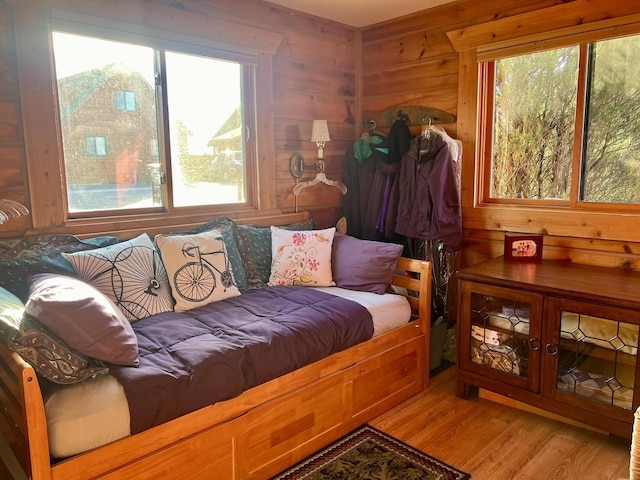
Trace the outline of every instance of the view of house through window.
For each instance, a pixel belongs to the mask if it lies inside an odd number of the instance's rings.
[[[246,201],[246,187],[242,92],[242,64],[215,58],[156,50],[143,46],[54,31],[53,40],[68,203],[70,213],[97,211],[242,203]],[[165,196],[165,181],[173,194]],[[161,98],[167,103],[163,109]]]
[[[572,192],[577,192],[576,201],[606,203],[640,203],[640,108],[640,35],[593,43],[583,48],[579,46],[561,48],[497,60],[493,66],[494,85],[488,92],[493,111],[493,130],[487,133],[491,152],[491,175],[490,198],[570,201]],[[580,184],[571,190],[573,168],[579,169]],[[580,83],[584,86],[584,99],[580,99]],[[578,69],[581,61],[586,68]]]

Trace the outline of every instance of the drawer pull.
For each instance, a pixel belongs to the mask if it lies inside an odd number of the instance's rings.
[[[530,337],[528,341],[530,349],[536,351],[540,349],[541,345],[540,340],[534,337]]]
[[[554,343],[547,343],[545,347],[546,351],[549,355],[554,356],[558,354],[558,346]]]

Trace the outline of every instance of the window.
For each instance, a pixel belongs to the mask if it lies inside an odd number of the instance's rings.
[[[107,149],[106,138],[101,136],[85,136],[85,142],[86,152],[88,156],[94,157],[98,156],[103,157],[107,156]]]
[[[88,216],[100,211],[139,212],[146,209],[154,211],[209,205],[250,205],[251,168],[236,158],[251,159],[255,156],[248,142],[253,109],[244,92],[253,92],[255,64],[243,57],[217,58],[217,52],[200,48],[197,53],[155,48],[141,44],[128,43],[54,30],[53,39],[64,162],[65,183],[70,213],[76,216]],[[78,139],[85,139],[87,155],[103,159],[98,165],[77,148]],[[87,132],[97,130],[107,133],[105,137],[88,136]],[[125,111],[136,115],[122,115]],[[238,153],[229,157],[229,151]]]
[[[117,110],[124,111],[136,111],[135,93],[130,91],[116,91],[116,106]]]
[[[483,139],[485,150],[484,200],[491,202],[516,202],[551,203],[561,205],[580,204],[640,204],[640,114],[640,36],[631,36],[516,56],[485,63],[482,67],[485,91],[484,113],[487,120]]]

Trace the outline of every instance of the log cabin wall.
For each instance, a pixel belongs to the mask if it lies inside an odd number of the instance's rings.
[[[258,80],[256,102],[265,114],[258,119],[259,139],[258,149],[260,206],[256,212],[221,212],[234,217],[258,217],[294,211],[295,199],[292,192],[294,180],[289,171],[289,159],[296,150],[303,154],[308,166],[315,162],[318,150],[310,140],[312,119],[327,119],[332,140],[325,147],[326,174],[330,178],[340,179],[344,151],[356,136],[356,86],[355,71],[358,34],[357,29],[254,0],[209,0],[176,2],[171,0],[132,0],[125,6],[134,15],[154,8],[164,11],[164,15],[139,15],[142,26],[179,30],[180,25],[188,25],[183,18],[210,21],[212,34],[216,34],[216,22],[228,21],[237,26],[239,38],[244,27],[264,30],[282,37],[274,54],[260,54],[260,58],[268,67]],[[29,121],[55,123],[54,112],[39,109],[31,113],[21,108],[21,94],[37,94],[40,89],[32,87],[39,81],[19,82],[21,59],[16,43],[20,8],[74,8],[75,0],[37,0],[33,2],[18,0],[0,0],[0,197],[24,202],[33,211],[31,215],[0,225],[0,236],[5,238],[52,231],[89,235],[131,230],[127,222],[118,221],[69,226],[61,198],[47,200],[48,182],[58,182],[45,173],[47,166],[26,160],[37,150],[39,159],[48,156],[49,166],[60,161],[56,141],[29,126]],[[299,211],[309,211],[319,226],[334,224],[340,213],[340,192],[323,184],[302,190],[298,200]],[[119,15],[116,0],[87,2],[80,8],[83,12],[97,16]],[[148,220],[135,219],[136,227],[185,224],[185,217],[155,217]],[[201,213],[189,217],[188,221],[203,221],[214,216]],[[312,178],[316,173],[309,169],[301,180]],[[30,70],[28,75],[31,80],[41,72]],[[38,80],[47,85],[45,76]]]
[[[443,126],[464,142],[462,203],[465,241],[464,265],[502,254],[504,231],[545,233],[545,258],[568,258],[576,262],[639,269],[640,225],[637,214],[621,212],[586,214],[524,208],[489,208],[475,204],[476,93],[475,60],[469,49],[458,52],[446,34],[507,19],[524,19],[517,33],[526,36],[529,23],[541,39],[545,30],[559,26],[537,21],[536,12],[573,26],[640,11],[638,2],[623,2],[618,6],[604,0],[493,0],[489,2],[463,0],[358,30],[259,1],[243,0],[132,0],[128,6],[170,8],[212,20],[223,19],[241,26],[264,29],[282,36],[275,53],[267,56],[270,70],[258,86],[257,100],[268,114],[258,126],[263,134],[259,153],[262,211],[252,212],[252,216],[294,211],[293,180],[289,173],[289,158],[294,151],[302,152],[310,165],[315,160],[316,148],[309,140],[312,119],[327,118],[332,139],[325,148],[327,176],[339,179],[345,150],[361,132],[368,117],[404,105],[425,105],[456,115],[458,122]],[[21,201],[31,208],[33,214],[0,226],[0,237],[12,237],[44,231],[66,231],[85,235],[128,228],[120,222],[99,226],[66,226],[63,209],[54,201],[33,205],[34,191],[46,192],[46,184],[31,185],[42,174],[38,166],[28,169],[25,136],[38,143],[44,135],[37,129],[25,129],[25,116],[49,123],[54,121],[39,111],[31,112],[21,110],[20,57],[16,54],[14,4],[29,3],[22,0],[0,0],[0,197]],[[340,193],[322,184],[303,190],[299,198],[299,210],[309,210],[320,226],[332,225],[340,214]],[[45,7],[49,4],[73,6],[75,0],[36,0],[31,4]],[[54,218],[45,228],[33,228],[33,218]],[[175,217],[150,220],[152,226],[171,225]],[[94,2],[108,11],[117,1]],[[554,7],[565,8],[561,16],[546,11]],[[190,220],[201,221],[211,217],[201,213]],[[567,5],[572,5],[573,16],[566,14]],[[55,149],[45,153],[56,158]],[[414,134],[422,127],[413,126]],[[592,13],[583,19],[582,12]]]
[[[474,189],[478,172],[476,167],[477,59],[474,44],[529,36],[538,41],[553,36],[552,32],[564,28],[575,34],[575,28],[588,32],[590,23],[596,28],[610,27],[616,18],[636,18],[640,12],[640,2],[623,2],[618,5],[607,0],[532,0],[528,1],[506,0],[479,1],[463,0],[362,29],[363,85],[363,118],[401,105],[414,104],[439,108],[458,117],[456,124],[443,125],[451,135],[463,140],[462,191],[464,245],[462,264],[473,264],[502,254],[504,232],[544,233],[544,258],[568,259],[580,263],[640,269],[640,214],[621,209],[604,212],[565,211],[516,206],[497,207],[478,204]],[[460,46],[455,47],[446,35],[448,31]]]

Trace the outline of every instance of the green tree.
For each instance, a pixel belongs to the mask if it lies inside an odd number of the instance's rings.
[[[543,199],[554,198],[567,199],[570,191],[571,161],[573,146],[573,127],[575,120],[577,73],[579,48],[571,47],[500,60],[496,64],[495,107],[492,194],[493,198],[512,198]]]
[[[640,35],[593,43],[590,50],[584,138],[582,132],[575,132],[577,98],[579,47],[562,48],[496,61],[495,112],[491,194],[493,198],[570,199],[574,136],[579,135],[583,142],[580,200],[591,202],[620,203],[636,203],[640,200],[640,123]]]
[[[592,67],[591,86],[588,107],[588,119],[586,135],[583,199],[592,202],[637,203],[640,199],[640,110],[640,35],[595,43],[592,48]]]

